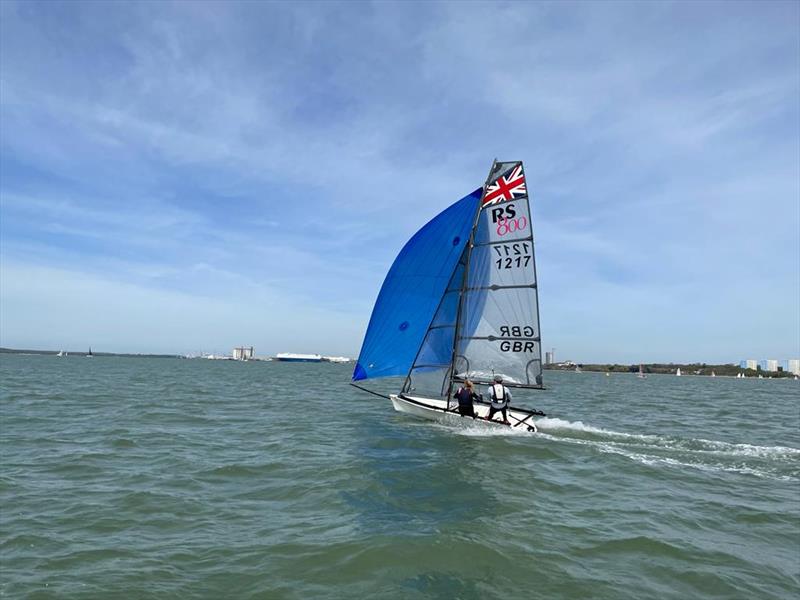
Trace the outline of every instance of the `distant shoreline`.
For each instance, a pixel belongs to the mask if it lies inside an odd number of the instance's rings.
[[[735,364],[680,363],[641,363],[642,369],[645,374],[660,374],[675,375],[679,368],[683,376],[709,376],[714,375],[720,377],[735,377],[742,372],[746,377],[757,377],[759,376],[777,378],[793,378],[794,374],[788,371],[768,371],[760,369],[743,368]],[[544,370],[575,371],[578,366],[582,372],[635,373],[639,372],[640,363],[628,365],[624,364],[612,364],[556,363],[544,365]]]
[[[161,354],[139,353],[122,353],[100,352],[92,351],[92,356],[119,357],[159,358],[184,358],[177,354]],[[54,350],[19,349],[0,347],[0,354],[16,354],[39,355],[46,355],[57,356],[60,351]],[[74,350],[64,350],[65,354],[77,356],[85,356],[88,352],[84,350],[72,351]]]
[[[760,369],[747,369],[734,364],[677,363],[641,363],[644,374],[658,374],[675,375],[678,368],[683,376],[709,376],[714,375],[720,377],[735,377],[742,372],[746,377],[757,377],[761,375],[766,378],[793,378],[794,374],[788,371],[767,371]],[[581,372],[639,373],[639,363],[629,365],[616,363],[600,364],[578,363],[557,363],[543,365],[544,370],[572,372],[579,366]],[[129,353],[96,352],[92,351],[92,355],[99,357],[164,358],[175,358],[182,359],[187,357],[179,354]],[[22,349],[0,347],[0,354],[39,355],[57,356],[60,352],[56,350]],[[85,356],[88,352],[80,351],[65,350],[65,354],[76,356]]]

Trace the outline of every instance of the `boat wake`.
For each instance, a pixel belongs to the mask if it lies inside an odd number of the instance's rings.
[[[784,446],[763,446],[704,439],[648,434],[639,434],[613,431],[589,425],[579,421],[573,422],[556,418],[542,418],[535,421],[539,431],[534,437],[561,443],[577,444],[591,447],[602,453],[618,455],[648,466],[659,467],[689,468],[709,472],[746,474],[758,477],[788,481],[800,481],[800,449]],[[459,434],[477,437],[485,437],[531,435],[517,429],[507,428],[465,427],[456,429]]]

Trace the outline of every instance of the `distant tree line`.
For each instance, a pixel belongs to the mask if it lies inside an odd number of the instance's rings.
[[[180,356],[172,354],[143,354],[123,353],[93,352],[94,356],[134,357],[149,358],[180,358]],[[9,354],[22,354],[45,355],[58,355],[58,351],[52,350],[22,349],[17,349],[0,347],[0,354],[6,353]],[[77,350],[79,351],[68,350],[67,353],[74,356],[86,355],[86,351]]]
[[[734,364],[718,364],[696,363],[679,364],[673,363],[643,363],[642,368],[645,374],[675,374],[679,367],[683,375],[692,375],[709,376],[713,373],[718,376],[736,376],[741,373],[748,377],[756,377],[760,375],[773,378],[794,377],[792,373],[785,371],[780,367],[777,372],[762,370],[760,366],[755,369],[747,369]],[[546,369],[571,371],[578,367],[583,371],[627,373],[638,373],[640,364],[629,365],[623,364],[570,364],[556,363],[543,366]]]

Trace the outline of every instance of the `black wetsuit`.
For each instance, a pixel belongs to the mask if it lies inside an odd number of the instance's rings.
[[[454,394],[459,403],[458,409],[460,414],[463,416],[470,416],[474,419],[476,416],[473,406],[473,400],[479,399],[478,395],[474,392],[465,387],[462,387]]]

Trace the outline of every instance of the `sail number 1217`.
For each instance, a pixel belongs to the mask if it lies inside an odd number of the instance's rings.
[[[527,267],[531,261],[530,246],[526,241],[521,243],[503,244],[494,245],[493,247],[499,258],[495,260],[497,269],[509,269],[517,267]]]

